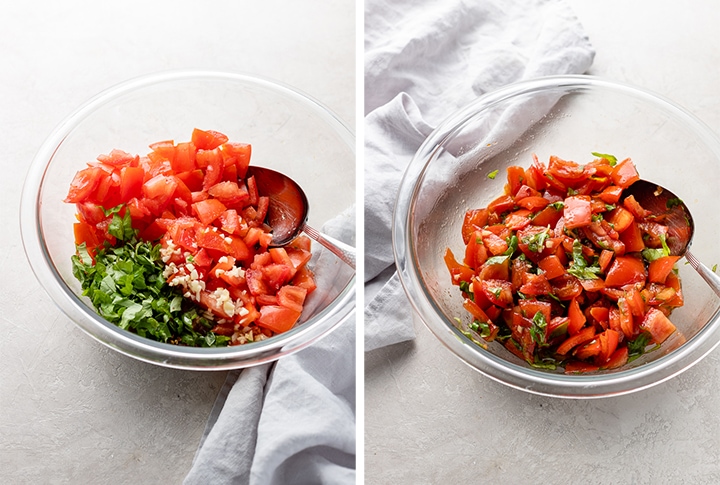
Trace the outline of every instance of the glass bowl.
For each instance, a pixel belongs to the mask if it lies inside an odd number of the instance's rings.
[[[587,398],[624,394],[649,387],[671,378],[699,361],[720,343],[719,299],[689,265],[678,263],[686,304],[670,316],[678,331],[657,350],[648,353],[618,369],[578,375],[534,368],[512,354],[496,341],[482,349],[455,327],[455,318],[465,314],[459,289],[452,285],[442,256],[448,247],[457,255],[465,252],[460,230],[465,210],[483,207],[504,191],[506,168],[511,165],[529,166],[535,153],[545,164],[551,154],[580,163],[592,161],[591,152],[614,154],[618,159],[633,158],[641,177],[666,187],[687,203],[695,221],[693,254],[710,266],[720,261],[716,232],[720,224],[720,212],[716,206],[716,180],[720,179],[720,142],[710,129],[682,108],[658,96],[630,86],[587,76],[560,76],[526,81],[491,92],[449,117],[427,138],[412,160],[402,180],[394,214],[393,245],[402,284],[417,314],[434,335],[464,362],[489,377],[513,387],[533,393],[562,397]],[[499,170],[496,180],[487,176],[494,170]]]
[[[89,335],[117,351],[141,360],[165,366],[198,370],[239,368],[271,361],[306,347],[347,319],[355,307],[355,271],[314,244],[312,264],[319,288],[309,296],[301,319],[292,330],[263,341],[224,348],[193,348],[160,343],[121,329],[97,315],[88,300],[81,296],[81,287],[72,275],[70,259],[75,250],[72,226],[76,207],[63,202],[74,174],[88,162],[116,148],[135,154],[146,155],[149,144],[162,140],[189,141],[193,128],[220,131],[236,142],[251,143],[253,151],[251,164],[272,168],[293,178],[307,193],[310,209],[308,224],[318,228],[355,204],[355,162],[354,135],[333,113],[316,101],[290,87],[256,77],[232,73],[195,71],[173,71],[137,78],[113,87],[91,99],[60,124],[42,145],[32,162],[23,188],[20,213],[23,244],[32,269],[43,287],[65,314]]]

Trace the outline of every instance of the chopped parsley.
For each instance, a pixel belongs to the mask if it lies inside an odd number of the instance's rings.
[[[496,169],[488,174],[487,177],[490,179],[495,179],[499,172],[500,171]]]

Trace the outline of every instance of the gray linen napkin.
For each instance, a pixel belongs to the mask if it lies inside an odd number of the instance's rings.
[[[187,485],[222,484],[280,485],[293,484],[355,484],[355,346],[355,320],[351,318],[327,335],[307,348],[274,363],[230,372],[213,408],[190,471],[183,482]],[[355,210],[353,206],[325,225],[322,232],[349,244],[354,244]],[[325,250],[316,264],[322,264],[322,257],[337,258]]]
[[[570,8],[563,0],[486,0],[479,2],[456,0],[437,2],[430,0],[367,0],[365,6],[365,292],[364,322],[366,351],[414,338],[411,309],[394,268],[391,240],[392,212],[401,178],[412,157],[424,140],[443,119],[479,96],[511,82],[553,74],[576,74],[585,72],[592,63],[594,51],[579,22]]]

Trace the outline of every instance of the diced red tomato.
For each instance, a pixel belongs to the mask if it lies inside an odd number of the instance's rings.
[[[219,132],[211,130],[201,130],[197,128],[193,130],[191,140],[195,147],[199,150],[212,150],[227,142],[229,137]]]
[[[260,316],[257,321],[258,325],[268,329],[276,333],[280,333],[288,331],[295,325],[301,314],[301,312],[284,306],[276,305],[265,305],[260,308]]]
[[[263,222],[270,205],[267,194],[259,193],[253,177],[246,177],[251,155],[251,145],[231,142],[224,134],[215,131],[194,129],[190,141],[176,144],[171,139],[150,144],[150,153],[142,157],[118,150],[103,155],[75,175],[65,201],[76,204],[78,221],[73,228],[77,244],[86,244],[91,257],[101,244],[116,244],[115,237],[110,234],[112,215],[106,216],[106,210],[125,204],[119,215],[128,213],[141,238],[161,242],[164,260],[179,268],[170,278],[193,274],[205,281],[205,289],[199,293],[199,305],[224,320],[214,326],[213,331],[219,335],[231,336],[233,342],[240,343],[248,325],[257,325],[266,336],[289,329],[295,324],[303,309],[306,297],[317,288],[314,275],[307,265],[311,257],[311,240],[302,235],[284,248],[268,248],[273,236]],[[458,265],[450,253],[447,262],[456,268],[459,277],[471,282],[475,270]],[[480,227],[487,221],[474,220]]]
[[[611,176],[615,185],[624,189],[627,188],[640,178],[635,166],[631,159],[625,159],[614,167]]]
[[[664,284],[669,274],[672,270],[675,264],[680,258],[680,256],[666,256],[654,260],[649,264],[648,271],[648,281],[651,283],[660,283]]]
[[[645,266],[640,258],[629,256],[616,256],[607,273],[605,281],[605,286],[616,287],[620,287],[645,281],[647,276]]]
[[[75,176],[71,183],[70,189],[64,201],[67,203],[79,203],[86,202],[100,183],[101,179],[107,178],[107,174],[99,167],[89,167],[79,171]]]
[[[563,216],[565,227],[569,229],[586,226],[592,222],[592,216],[591,199],[587,196],[570,196],[565,199],[564,204]]]
[[[193,210],[202,224],[209,225],[224,213],[227,209],[225,205],[218,199],[211,199],[209,198],[192,204]]]
[[[651,260],[644,248],[662,248],[669,235],[671,209],[652,206],[649,211],[624,190],[640,178],[630,158],[612,166],[609,156],[601,156],[584,165],[552,155],[546,168],[534,155],[530,168],[509,167],[504,192],[484,207],[465,211],[461,234],[465,246],[463,264],[458,263],[448,248],[444,258],[454,284],[461,286],[465,309],[477,320],[492,322],[495,331],[510,332],[504,347],[532,365],[540,358],[546,363],[552,354],[568,373],[587,372],[622,367],[629,359],[627,343],[636,339],[641,332],[650,332],[655,343],[663,341],[676,330],[667,317],[671,311],[684,303],[680,281],[673,268],[679,258],[672,255]],[[538,341],[537,325],[545,324],[545,342]],[[544,318],[533,320],[541,310]],[[484,339],[489,342],[495,338],[494,334]]]

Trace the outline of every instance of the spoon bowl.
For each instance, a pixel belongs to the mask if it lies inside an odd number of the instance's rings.
[[[645,180],[638,180],[629,187],[624,193],[625,198],[633,196],[640,206],[654,214],[657,220],[668,227],[668,231],[666,241],[671,255],[685,257],[688,262],[708,284],[719,297],[720,295],[720,277],[698,260],[689,250],[695,230],[694,221],[688,208],[682,200],[666,188]]]
[[[344,262],[354,269],[356,264],[355,249],[348,245],[323,234],[309,226],[307,222],[309,207],[308,199],[301,187],[293,180],[284,174],[268,168],[256,166],[249,166],[247,176],[253,176],[259,193],[269,198],[269,205],[266,218],[266,222],[272,229],[273,238],[270,247],[285,246],[302,232],[329,250]]]

